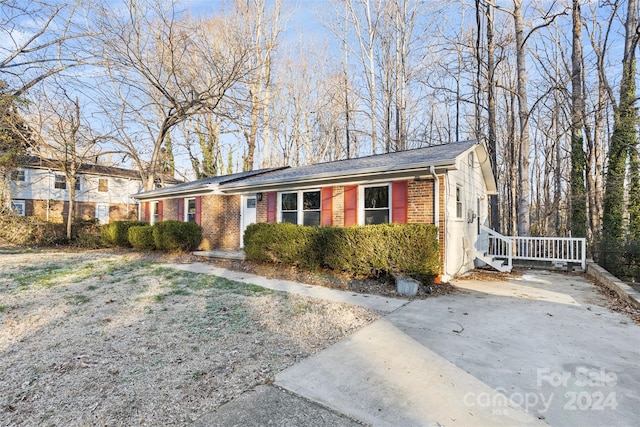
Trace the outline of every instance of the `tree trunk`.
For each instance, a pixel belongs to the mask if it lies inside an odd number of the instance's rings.
[[[486,10],[487,30],[487,93],[488,123],[487,121],[488,133],[487,143],[491,164],[496,180],[498,180],[497,155],[496,128],[496,112],[495,89],[495,49],[494,26],[494,9],[490,2],[487,2]],[[490,227],[500,233],[500,215],[498,195],[492,195],[490,198]]]
[[[530,233],[530,200],[529,161],[530,142],[528,118],[529,120],[529,111],[527,99],[527,80],[526,53],[524,43],[524,24],[521,4],[522,0],[513,0],[514,8],[513,12],[515,29],[516,55],[517,71],[517,92],[519,111],[519,125],[520,147],[518,159],[518,185],[519,189],[518,198],[518,236],[528,236]]]
[[[625,28],[625,42],[619,103],[614,112],[614,127],[609,149],[609,156],[606,179],[605,196],[603,206],[603,236],[601,246],[601,264],[606,268],[615,268],[620,260],[620,254],[624,240],[624,216],[625,206],[624,201],[627,158],[631,147],[635,148],[637,142],[636,133],[636,124],[638,120],[638,116],[635,106],[635,94],[636,90],[635,79],[636,66],[635,61],[635,50],[637,43],[637,22],[638,0],[629,0]]]
[[[585,155],[583,145],[582,131],[584,126],[584,105],[582,83],[582,27],[579,0],[573,0],[573,10],[572,14],[573,20],[572,43],[572,74],[571,79],[572,83],[571,124],[571,153],[570,210],[571,215],[570,226],[573,237],[586,237],[587,216],[586,211],[586,198],[584,177],[585,167]]]

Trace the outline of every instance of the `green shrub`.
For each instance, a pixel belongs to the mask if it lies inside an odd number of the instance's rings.
[[[105,245],[112,246],[130,247],[131,245],[128,239],[128,229],[133,226],[137,226],[148,225],[148,223],[140,221],[115,221],[102,226],[101,233],[102,240]]]
[[[249,226],[245,232],[244,241],[247,259],[258,262],[269,262],[296,265],[308,268],[316,268],[321,266],[359,276],[378,276],[382,274],[401,273],[409,275],[424,282],[431,282],[438,274],[440,269],[439,246],[437,238],[438,228],[432,225],[414,224],[398,224],[349,227],[304,227],[287,224],[260,223]]]
[[[153,233],[153,227],[149,225],[142,225],[140,226],[135,226],[129,227],[128,232],[128,240],[133,247],[133,248],[141,250],[153,250],[155,247]]]
[[[194,249],[202,241],[202,230],[200,226],[193,222],[183,222],[172,220],[168,220],[153,224],[152,230],[155,248],[164,251],[186,251]]]
[[[320,266],[320,255],[317,249],[319,235],[317,227],[303,227],[287,223],[257,223],[247,227],[244,237],[244,248],[247,259],[253,260],[257,262],[267,262],[300,266],[306,268],[314,269]]]

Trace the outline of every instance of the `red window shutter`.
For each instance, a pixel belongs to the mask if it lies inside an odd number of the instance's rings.
[[[358,196],[358,188],[357,184],[352,186],[344,186],[344,225],[347,226],[357,225]]]
[[[277,192],[269,192],[266,194],[267,198],[267,223],[275,223],[277,214]]]
[[[163,220],[163,201],[159,201],[158,204],[158,222],[164,221]]]
[[[199,225],[201,225],[201,214],[202,196],[196,196],[195,201],[195,222]]]
[[[408,181],[404,180],[405,181],[394,181],[392,184],[392,222],[395,223],[403,224],[407,223],[408,199]]]
[[[150,202],[144,202],[143,205],[144,214],[143,219],[145,222],[149,222],[150,220]]]
[[[184,221],[184,210],[185,200],[183,199],[177,199],[178,207],[178,221]]]
[[[331,226],[333,217],[333,187],[323,187],[321,190],[321,226]]]

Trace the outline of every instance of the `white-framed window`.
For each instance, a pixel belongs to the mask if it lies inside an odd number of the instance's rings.
[[[184,221],[187,222],[195,222],[196,218],[196,199],[194,198],[188,198],[184,200],[185,205],[184,208]]]
[[[386,224],[391,222],[391,186],[388,184],[379,185],[363,186],[360,193],[361,203],[364,222],[363,220],[364,225],[379,224]]]
[[[11,210],[14,215],[23,216],[25,216],[26,212],[25,205],[25,201],[18,201],[12,200],[11,203]]]
[[[65,176],[60,174],[56,174],[55,177],[54,188],[57,189],[63,189],[63,190],[67,188],[66,184],[66,180]]]
[[[456,186],[456,217],[459,218],[463,218],[463,213],[464,209],[463,202],[463,191],[461,186]]]
[[[66,178],[65,175],[59,174],[55,174],[55,178],[54,187],[56,189],[61,189],[66,190],[67,188]],[[74,186],[76,191],[80,191],[81,189],[81,177],[77,177],[76,181]]]
[[[159,218],[159,203],[160,202],[156,201],[150,203],[151,212],[151,216],[150,220],[152,225],[158,222]]]
[[[26,175],[25,170],[16,170],[11,173],[11,180],[15,182],[25,182],[26,180]]]
[[[98,192],[108,192],[109,185],[108,178],[99,178],[98,181]]]
[[[319,226],[321,222],[321,190],[299,190],[301,191],[283,192],[278,194],[279,198],[278,208],[279,207],[280,222],[284,222],[308,226]]]

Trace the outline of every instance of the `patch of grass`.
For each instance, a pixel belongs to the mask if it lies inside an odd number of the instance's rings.
[[[97,289],[99,288],[95,285],[91,285],[87,286],[87,290],[89,291],[92,291]]]
[[[157,294],[153,296],[153,300],[156,302],[162,302],[165,298],[166,295],[164,294]]]
[[[181,288],[179,288],[171,291],[169,294],[174,295],[184,295],[182,296],[190,295],[191,293],[189,290]]]
[[[171,281],[173,287],[185,286],[194,291],[198,291],[208,289],[213,289],[219,294],[231,293],[249,296],[258,295],[266,295],[274,293],[272,290],[249,284],[234,281],[220,277],[206,274],[175,270],[167,268],[159,267],[153,270],[155,274],[160,275],[165,274],[163,278]]]
[[[75,294],[77,295],[73,295],[65,297],[69,302],[70,304],[79,305],[84,304],[90,301],[90,298],[84,295],[80,294]]]
[[[19,284],[19,289],[24,290],[29,289],[32,287],[50,287],[63,278],[73,273],[70,267],[66,265],[56,264],[48,264],[43,266],[33,266],[25,267],[20,271],[9,275],[9,277]]]
[[[6,312],[9,308],[9,307],[4,305],[0,305],[0,313],[2,313]]]

